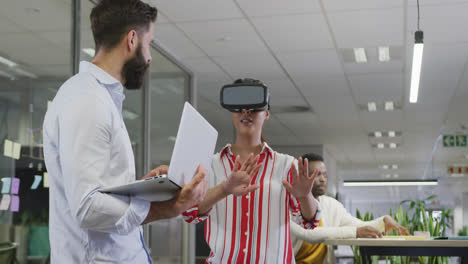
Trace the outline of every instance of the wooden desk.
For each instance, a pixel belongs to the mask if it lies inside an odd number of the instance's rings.
[[[340,245],[359,246],[361,255],[363,259],[363,264],[370,263],[370,256],[458,256],[462,257],[462,264],[468,264],[468,240],[406,240],[384,239],[337,239],[335,240],[326,240],[324,244],[331,245]]]

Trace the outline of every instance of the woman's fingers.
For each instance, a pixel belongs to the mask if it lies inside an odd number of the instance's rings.
[[[309,177],[309,172],[308,159],[302,159],[301,156],[298,160],[299,174],[298,172],[299,177],[304,177],[308,179]]]
[[[287,190],[288,192],[292,193],[293,189],[294,189],[292,185],[288,182],[286,180],[282,180],[282,182],[284,186]]]
[[[293,163],[291,167],[291,171],[292,175],[291,183],[294,183],[294,185],[296,181],[297,183],[298,177],[301,177],[298,175],[298,171],[294,163]]]
[[[261,187],[258,185],[251,185],[249,186],[245,189],[246,194],[247,193],[254,191],[259,188]]]
[[[298,176],[301,177],[303,176],[303,161],[301,157],[298,160]]]
[[[310,182],[311,180],[313,182],[318,174],[319,173],[319,169],[317,167],[314,171],[314,172],[310,178]]]
[[[253,158],[252,154],[250,154],[248,159],[245,163],[245,166],[243,170],[248,173],[249,173],[249,172],[251,169],[253,162],[254,164],[255,158]]]
[[[238,155],[237,154],[235,164],[233,170],[233,172],[237,172],[239,167],[240,160],[240,156]]]
[[[257,155],[253,160],[249,166],[246,170],[246,171],[249,175],[253,173],[253,171],[257,168],[259,164],[258,165],[259,156]]]
[[[253,155],[252,152],[248,157],[248,159],[243,163],[241,169],[239,170],[243,171],[246,171],[246,169],[250,163]]]
[[[309,168],[308,164],[308,160],[307,158],[303,160],[303,176],[307,178],[309,177],[309,175],[308,168]]]
[[[250,179],[254,177],[253,176],[257,174],[259,170],[262,166],[262,164],[256,164],[258,165],[254,166],[253,170],[249,173],[250,177]]]

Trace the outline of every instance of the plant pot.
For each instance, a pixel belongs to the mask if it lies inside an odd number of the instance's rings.
[[[42,257],[46,257],[48,256],[50,251],[49,236],[49,227],[45,225],[43,226],[30,226],[29,230],[28,247],[28,256]]]
[[[11,226],[10,224],[0,224],[0,243],[6,242],[10,242]]]
[[[18,244],[17,253],[17,258],[20,264],[21,263],[27,263],[28,239],[29,227],[27,226],[14,226],[14,234],[13,241]]]
[[[4,242],[6,243],[0,243],[0,263],[4,263],[7,264],[12,263],[16,263],[14,262],[16,255],[16,247],[17,247],[14,243],[8,242]]]

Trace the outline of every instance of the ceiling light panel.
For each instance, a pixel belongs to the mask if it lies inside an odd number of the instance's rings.
[[[382,62],[387,62],[391,60],[390,55],[390,48],[387,46],[380,46],[379,48],[378,46],[378,51],[379,61]]]
[[[386,101],[384,105],[384,109],[387,111],[393,111],[394,109],[394,103],[391,101]]]
[[[369,102],[368,105],[368,110],[369,112],[373,112],[377,111],[377,104],[374,102]]]
[[[355,48],[353,49],[356,63],[367,63],[367,57],[366,52],[364,48]]]

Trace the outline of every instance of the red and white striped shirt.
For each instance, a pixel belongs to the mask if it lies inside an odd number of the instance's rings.
[[[211,249],[211,253],[205,262],[210,263],[295,263],[293,250],[290,237],[290,215],[295,222],[307,229],[313,229],[318,225],[321,213],[319,207],[313,223],[304,221],[301,215],[299,201],[289,193],[282,183],[282,179],[287,179],[290,183],[292,177],[291,166],[296,160],[290,156],[275,152],[265,143],[260,155],[259,163],[264,163],[257,173],[252,179],[251,184],[258,184],[260,188],[249,194],[239,197],[230,195],[219,202],[204,216],[198,216],[198,207],[195,206],[183,213],[185,221],[195,224],[205,220],[205,238]],[[232,153],[229,144],[222,151],[214,156],[210,173],[208,179],[210,188],[219,184],[231,174],[236,158]]]

